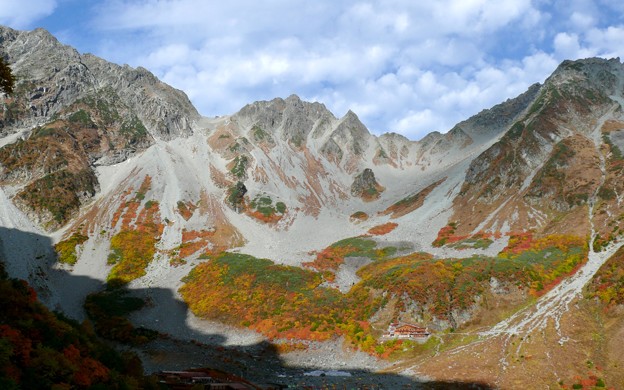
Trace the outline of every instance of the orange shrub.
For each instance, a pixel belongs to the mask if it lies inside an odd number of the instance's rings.
[[[368,233],[374,235],[384,235],[389,233],[395,229],[398,225],[397,223],[389,222],[384,224],[376,226],[368,230]]]

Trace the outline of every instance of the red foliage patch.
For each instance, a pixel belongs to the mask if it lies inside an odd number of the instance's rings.
[[[395,229],[398,225],[398,224],[393,222],[389,222],[384,224],[376,226],[368,230],[368,233],[374,235],[384,235],[389,233]]]
[[[450,223],[439,230],[437,238],[433,241],[432,245],[435,247],[440,247],[452,243],[459,242],[470,237],[467,235],[458,236],[454,235],[456,228],[456,223]]]
[[[533,232],[516,232],[514,233],[509,233],[510,238],[507,247],[504,248],[502,252],[512,254],[518,254],[523,252],[531,248],[533,241]]]
[[[282,219],[283,215],[281,214],[275,214],[266,215],[256,210],[252,210],[248,208],[246,211],[246,214],[251,217],[256,219],[262,222],[271,224],[276,223]]]
[[[210,238],[214,236],[215,232],[212,230],[189,231],[183,230],[182,235],[182,242],[180,246],[179,256],[182,258],[185,258],[192,255],[200,250],[204,249],[210,245]]]
[[[195,206],[191,201],[184,202],[180,200],[177,204],[178,211],[181,216],[187,221],[191,218],[194,212],[197,208],[196,204]]]
[[[306,267],[310,267],[315,269],[319,271],[336,271],[340,265],[344,262],[344,257],[351,249],[347,247],[339,247],[335,248],[329,247],[316,253],[316,257],[314,261],[310,262],[303,262],[302,265]]]

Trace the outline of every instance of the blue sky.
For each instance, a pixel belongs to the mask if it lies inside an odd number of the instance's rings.
[[[45,27],[62,42],[116,63],[145,67],[169,84],[185,91],[201,113],[208,116],[232,114],[249,102],[289,96],[294,93],[306,100],[323,102],[338,117],[352,109],[373,133],[397,132],[418,140],[431,131],[444,132],[463,119],[523,92],[534,82],[543,82],[562,60],[599,56],[608,58],[624,56],[624,2],[620,0],[566,0],[438,0],[429,2],[409,0],[344,1],[308,0],[222,1],[204,0],[0,0],[0,24],[23,30]]]

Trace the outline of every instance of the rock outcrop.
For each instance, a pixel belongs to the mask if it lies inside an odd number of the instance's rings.
[[[355,197],[359,197],[367,201],[376,200],[384,189],[377,181],[375,177],[374,173],[371,168],[366,168],[359,174],[355,178],[351,186],[351,195]]]

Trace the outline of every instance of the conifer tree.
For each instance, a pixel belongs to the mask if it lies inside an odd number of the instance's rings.
[[[15,79],[12,73],[11,69],[1,56],[0,58],[0,91],[10,95],[13,93]]]

